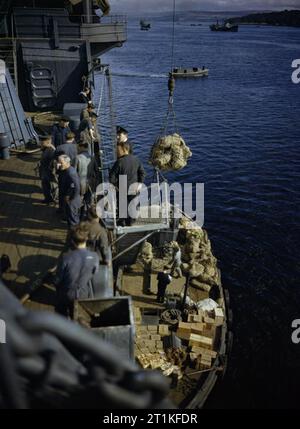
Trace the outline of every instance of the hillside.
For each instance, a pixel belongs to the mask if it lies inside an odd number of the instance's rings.
[[[251,14],[241,17],[233,17],[226,20],[231,23],[238,24],[253,24],[268,25],[285,26],[300,27],[300,10],[286,10],[281,12],[261,13]]]

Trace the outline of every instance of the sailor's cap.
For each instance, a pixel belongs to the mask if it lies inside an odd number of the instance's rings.
[[[116,129],[117,134],[124,133],[124,134],[128,134],[128,131],[124,128],[120,126],[117,126]]]

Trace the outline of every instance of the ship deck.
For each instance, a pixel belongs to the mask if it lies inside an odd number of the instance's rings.
[[[34,281],[45,274],[47,270],[55,265],[58,257],[63,250],[67,231],[66,224],[61,222],[55,211],[55,207],[42,204],[43,196],[41,192],[40,181],[35,172],[35,168],[40,157],[40,153],[12,155],[10,159],[6,161],[0,160],[0,244],[1,254],[7,254],[11,262],[11,269],[3,275],[4,281],[15,294],[20,298],[25,295]],[[156,303],[157,284],[156,277],[158,271],[162,268],[158,265],[151,276],[151,295],[145,293],[143,284],[144,280],[143,267],[136,264],[131,272],[124,274],[121,294],[131,295],[135,306],[143,308],[162,308],[161,304]],[[32,301],[27,301],[26,306],[37,309],[53,310],[54,298],[54,292],[51,286],[43,285],[41,289],[34,293]],[[184,278],[172,280],[172,293],[180,294],[184,287]]]
[[[55,207],[46,206],[41,203],[43,196],[41,192],[40,182],[35,172],[35,168],[40,157],[39,153],[33,154],[22,154],[12,155],[8,161],[0,160],[0,245],[1,253],[9,256],[12,265],[9,272],[3,275],[3,279],[10,289],[19,297],[25,295],[32,284],[50,268],[55,265],[57,258],[63,249],[66,238],[66,224],[61,222],[55,212]],[[43,285],[42,290],[35,293],[35,302],[27,305],[39,309],[53,309],[54,299],[54,290]]]
[[[156,303],[157,285],[157,273],[162,270],[166,262],[164,261],[155,260],[156,263],[153,268],[151,276],[150,296],[145,290],[144,283],[144,270],[142,265],[136,264],[132,267],[131,271],[127,273],[123,273],[122,280],[122,288],[121,293],[125,295],[130,295],[133,301],[134,307],[146,309],[165,309],[165,305]],[[185,283],[185,276],[180,278],[173,278],[171,283],[166,290],[166,294],[179,295],[184,291]],[[208,293],[194,288],[195,295],[192,297],[198,300],[208,298]],[[189,292],[190,296],[193,288],[189,287]]]

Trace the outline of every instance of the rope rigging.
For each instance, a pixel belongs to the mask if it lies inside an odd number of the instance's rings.
[[[175,37],[175,27],[176,9],[176,0],[173,0],[173,19],[172,36],[172,46],[171,63],[171,72],[173,71],[174,65],[174,55]]]
[[[113,105],[113,98],[111,84],[111,77],[110,70],[108,65],[103,65],[100,70],[100,75],[102,79],[97,108],[98,120],[97,124],[101,139],[102,161],[102,171],[103,181],[108,181],[108,171],[116,159],[116,128],[115,115]]]
[[[175,88],[175,79],[173,75],[174,63],[174,59],[175,37],[175,29],[176,7],[176,0],[173,0],[173,13],[172,36],[171,59],[171,69],[169,73],[168,84],[169,97],[168,104],[168,108],[165,122],[165,126],[162,130],[162,131],[161,135],[165,134],[167,130],[169,120],[169,116],[171,115],[173,119],[174,128],[177,133],[176,113],[175,115],[174,104],[174,97],[173,99]]]
[[[169,72],[168,85],[168,92],[169,92],[167,113],[165,117],[159,134],[152,148],[150,158],[150,164],[156,169],[155,174],[159,182],[159,175],[156,171],[174,171],[179,170],[186,166],[188,158],[190,158],[192,154],[179,133],[174,105],[175,80],[173,72],[174,68],[175,34],[176,4],[176,0],[173,0],[173,18],[172,35],[171,58],[171,71]],[[168,130],[170,131],[168,135]]]

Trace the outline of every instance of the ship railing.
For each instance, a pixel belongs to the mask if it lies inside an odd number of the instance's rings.
[[[111,226],[114,230],[117,236],[124,236],[128,234],[144,232],[156,232],[170,228],[171,220],[171,212],[174,208],[170,202],[168,196],[167,191],[165,191],[161,194],[165,197],[157,196],[156,202],[148,200],[148,204],[139,206],[139,216],[131,226],[118,226],[117,217],[117,209],[114,203],[109,212]],[[148,195],[153,195],[153,184],[147,187]],[[163,183],[159,186],[164,187]],[[158,186],[155,183],[154,186]]]
[[[97,24],[95,23],[111,25],[120,24],[127,24],[127,16],[125,15],[111,15],[99,17],[99,16],[94,14],[90,16],[86,15],[70,15],[70,18],[79,18],[82,24]]]
[[[110,26],[118,26],[122,27],[122,31],[126,33],[127,25],[127,15],[111,15],[99,17],[98,15],[93,14],[89,16],[87,15],[75,15],[71,14],[63,15],[51,14],[51,12],[44,12],[40,14],[35,13],[29,14],[27,10],[26,17],[28,18],[32,17],[41,18],[41,16],[52,17],[57,21],[59,29],[59,34],[64,38],[81,39],[80,28],[81,25],[94,25],[98,24],[103,27]],[[30,40],[34,39],[38,40],[48,38],[44,35],[49,30],[43,30],[43,34],[34,34],[36,30],[34,32],[35,26],[29,25],[31,26],[24,25],[22,29],[22,35],[17,33],[14,23],[14,16],[12,13],[8,21],[8,13],[0,12],[0,39],[12,39],[21,37],[23,39],[27,39],[30,32]],[[37,23],[35,28],[39,28],[40,24]]]

